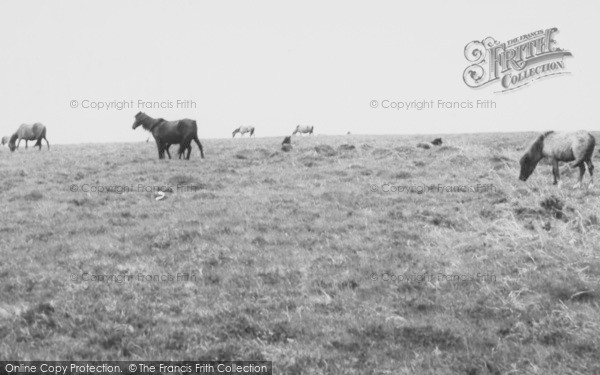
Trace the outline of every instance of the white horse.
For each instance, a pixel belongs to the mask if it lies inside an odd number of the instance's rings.
[[[238,132],[242,136],[246,133],[250,133],[250,137],[254,135],[255,127],[253,126],[241,126],[233,131],[232,135],[232,139]]]
[[[313,134],[314,126],[304,125],[298,125],[292,134],[293,135],[297,134],[295,133],[307,134],[307,133],[311,135]]]

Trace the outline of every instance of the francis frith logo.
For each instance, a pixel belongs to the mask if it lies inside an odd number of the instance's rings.
[[[564,57],[572,56],[571,52],[557,47],[554,37],[558,32],[558,28],[549,28],[544,30],[542,29],[511,39],[506,42],[500,43],[490,36],[480,41],[473,41],[466,45],[464,52],[466,59],[472,64],[466,68],[463,74],[463,79],[466,85],[472,88],[478,88],[496,82],[502,86],[498,92],[509,91],[529,84],[534,81],[546,77],[566,74]]]

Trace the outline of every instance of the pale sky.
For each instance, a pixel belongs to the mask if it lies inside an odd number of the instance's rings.
[[[255,125],[257,136],[281,136],[290,134],[297,124],[314,125],[316,134],[394,134],[564,130],[569,129],[600,130],[598,110],[600,77],[597,19],[600,3],[593,1],[446,1],[305,1],[292,3],[280,1],[104,1],[1,1],[0,5],[0,81],[1,135],[11,135],[21,123],[42,122],[48,129],[50,143],[131,142],[145,140],[149,134],[141,129],[132,131],[133,116],[139,111],[138,101],[194,100],[196,108],[149,108],[144,111],[151,116],[169,119],[190,118],[198,120],[200,138],[229,138],[233,129],[241,125]],[[502,42],[539,29],[558,27],[557,46],[570,51],[574,56],[565,60],[566,70],[572,74],[541,80],[514,92],[493,94],[501,88],[498,84],[478,89],[468,88],[461,77],[469,63],[463,55],[467,43],[490,36]],[[370,107],[370,101],[441,100],[449,101],[494,99],[497,109],[485,109],[402,111]],[[133,101],[134,108],[102,110],[80,108],[83,102]],[[71,108],[72,101],[77,100],[78,108]]]

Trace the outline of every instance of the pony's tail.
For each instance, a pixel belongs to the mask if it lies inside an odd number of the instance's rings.
[[[589,141],[587,147],[587,149],[574,161],[569,165],[573,168],[577,167],[582,163],[592,158],[594,149],[595,147],[595,139],[592,135],[588,133],[589,137]]]
[[[193,139],[198,146],[201,154],[201,158],[204,158],[203,148],[199,140],[197,134],[196,136],[195,134]]]
[[[44,128],[41,133],[37,140],[35,145],[33,147],[39,146],[40,150],[42,147],[42,139],[46,139],[47,144],[48,143],[48,147],[49,149],[49,144],[47,140],[46,137],[46,128]]]
[[[571,168],[573,168],[577,167],[582,163],[585,161],[586,157],[585,153],[584,155],[580,157],[574,161],[570,164]]]

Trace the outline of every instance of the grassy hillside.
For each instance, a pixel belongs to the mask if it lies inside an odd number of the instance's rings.
[[[330,136],[294,137],[294,150],[282,153],[279,138],[204,140],[206,159],[201,160],[195,147],[191,161],[159,160],[153,143],[102,145],[56,145],[49,151],[0,149],[0,359],[272,359],[276,374],[537,374],[600,373],[600,180],[593,189],[572,190],[578,171],[561,166],[562,189],[552,186],[551,166],[541,163],[526,184],[518,180],[518,160],[534,134],[443,135],[444,145],[430,150],[416,149],[415,144],[430,137],[386,136]],[[162,186],[172,187],[163,200],[155,200],[155,191]],[[112,191],[85,192],[99,187],[113,186]],[[467,186],[478,188],[478,192],[446,187]]]

